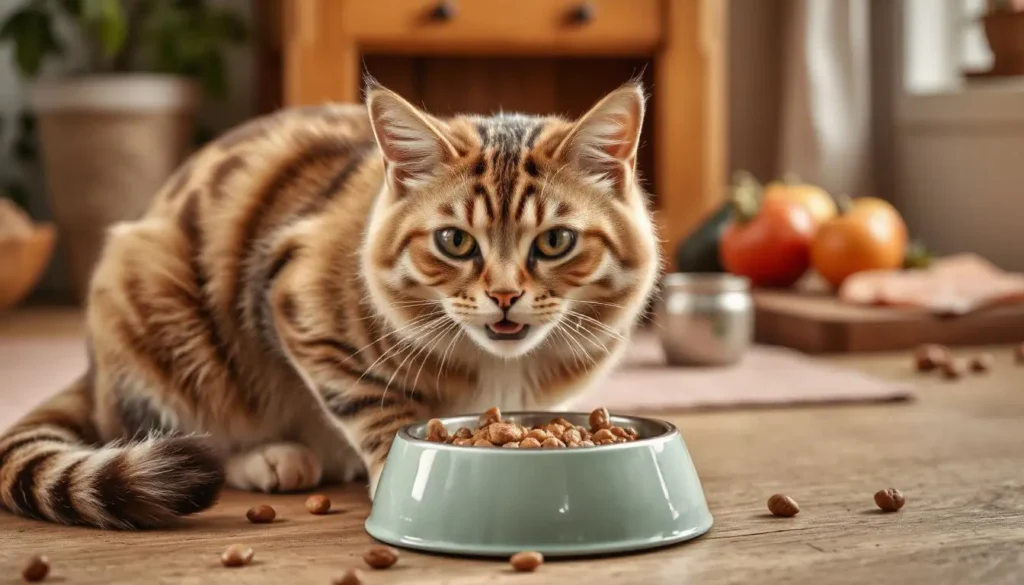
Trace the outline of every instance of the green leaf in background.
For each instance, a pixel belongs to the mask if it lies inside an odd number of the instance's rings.
[[[34,134],[36,123],[35,117],[29,110],[23,110],[19,115],[19,129],[22,134]]]
[[[47,56],[63,53],[63,48],[54,33],[51,14],[33,5],[12,14],[0,29],[0,43],[8,42],[13,43],[15,61],[22,76],[32,78],[38,75]]]
[[[83,4],[82,0],[61,0],[61,5],[65,12],[79,19],[82,15],[83,9]]]
[[[127,26],[123,9],[120,0],[81,0],[82,18],[85,24],[96,31],[105,56],[110,58],[118,54],[123,47],[127,36]]]

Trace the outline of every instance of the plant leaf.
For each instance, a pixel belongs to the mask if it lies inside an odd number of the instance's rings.
[[[109,58],[114,56],[123,48],[127,35],[127,26],[123,9],[119,0],[82,0],[82,18],[87,25],[95,29],[105,56]]]
[[[12,14],[0,29],[0,40],[13,43],[15,61],[22,76],[29,79],[39,74],[46,56],[63,53],[63,48],[54,34],[52,18],[50,14],[38,8],[30,7]]]

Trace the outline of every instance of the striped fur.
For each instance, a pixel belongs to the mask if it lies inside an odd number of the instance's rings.
[[[121,529],[154,527],[211,506],[223,484],[264,491],[294,491],[368,474],[371,498],[396,429],[417,420],[499,406],[506,409],[554,409],[582,391],[613,365],[652,289],[660,262],[645,193],[636,185],[634,163],[644,105],[642,88],[629,84],[611,93],[580,120],[519,115],[432,117],[382,87],[371,86],[365,106],[328,105],[282,111],[238,127],[191,157],[158,193],[144,218],[113,227],[91,285],[87,315],[91,369],[79,382],[45,403],[0,436],[0,502],[11,512],[55,522]],[[479,253],[457,261],[440,250],[436,233],[452,227],[473,236]],[[539,256],[536,242],[551,229],[569,229],[576,245],[561,258]],[[495,340],[487,328],[504,319],[528,326],[521,340]]]

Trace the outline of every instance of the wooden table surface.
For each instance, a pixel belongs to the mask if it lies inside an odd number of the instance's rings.
[[[1024,367],[1013,363],[1010,348],[997,346],[994,370],[953,382],[912,372],[907,354],[832,358],[884,376],[920,381],[920,398],[911,403],[671,415],[664,415],[682,429],[703,482],[716,525],[701,539],[654,552],[589,560],[549,561],[533,574],[512,573],[504,562],[432,556],[403,551],[396,567],[374,572],[362,565],[361,553],[374,542],[362,529],[369,508],[363,485],[326,490],[339,512],[325,516],[310,516],[303,507],[304,496],[270,496],[228,492],[214,509],[171,531],[121,533],[52,526],[0,513],[0,583],[19,583],[20,564],[32,553],[48,554],[53,567],[49,582],[74,584],[161,583],[326,583],[347,567],[363,567],[367,584],[604,583],[614,584],[841,583],[961,584],[1024,583]],[[252,566],[223,569],[217,556],[228,544],[246,542],[257,551]],[[768,517],[764,501],[774,492],[785,492],[801,503],[801,514],[790,519]],[[876,511],[872,497],[876,489],[898,487],[908,497],[905,509],[891,515]],[[278,510],[278,520],[269,526],[248,524],[244,512],[256,503],[269,503]]]

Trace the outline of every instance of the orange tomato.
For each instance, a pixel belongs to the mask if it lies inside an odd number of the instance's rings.
[[[762,195],[765,201],[777,198],[794,201],[805,206],[811,214],[817,226],[821,225],[835,217],[838,213],[837,205],[827,191],[815,185],[800,182],[796,177],[791,176],[785,181],[774,181],[765,186]]]
[[[853,199],[849,210],[824,224],[818,229],[811,245],[811,263],[815,270],[834,287],[838,288],[850,275],[866,270],[891,270],[901,268],[905,259],[907,244],[907,228],[904,221],[896,209],[886,201],[870,197]]]

